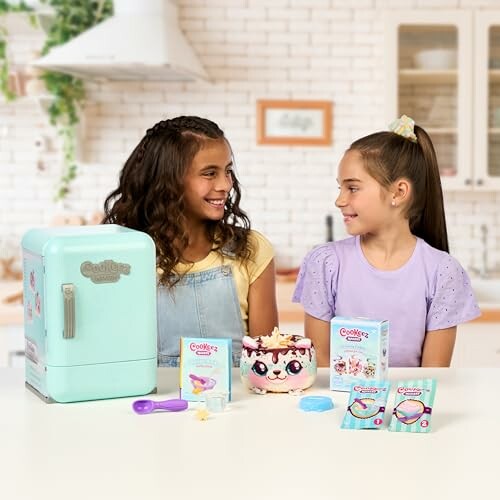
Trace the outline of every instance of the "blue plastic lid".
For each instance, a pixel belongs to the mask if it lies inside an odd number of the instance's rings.
[[[319,412],[331,410],[335,407],[331,398],[327,396],[305,396],[307,397],[302,397],[299,403],[299,408],[305,411],[312,411]]]

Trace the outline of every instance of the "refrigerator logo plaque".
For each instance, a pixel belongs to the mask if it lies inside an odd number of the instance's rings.
[[[128,264],[117,262],[110,259],[95,264],[89,261],[83,262],[80,267],[81,274],[86,277],[91,279],[92,282],[97,284],[106,283],[113,283],[119,281],[121,274],[128,275],[130,272],[130,265]]]

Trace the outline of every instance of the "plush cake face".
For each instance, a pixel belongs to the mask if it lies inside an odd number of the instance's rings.
[[[243,340],[243,345],[240,369],[242,381],[247,387],[259,393],[272,392],[298,392],[311,386],[316,378],[317,368],[315,351],[310,339],[296,335],[282,335],[276,328],[270,336],[253,337],[245,336]]]

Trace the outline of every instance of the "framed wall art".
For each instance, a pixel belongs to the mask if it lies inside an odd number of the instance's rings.
[[[257,143],[265,145],[311,145],[326,146],[332,144],[332,103],[328,101],[304,101],[282,100],[257,100]]]

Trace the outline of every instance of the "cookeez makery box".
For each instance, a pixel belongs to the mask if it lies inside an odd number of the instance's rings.
[[[361,380],[383,380],[387,377],[388,363],[388,350],[389,322],[385,320],[379,320],[357,317],[334,317],[331,321],[330,356],[330,390],[349,391],[353,382]]]

